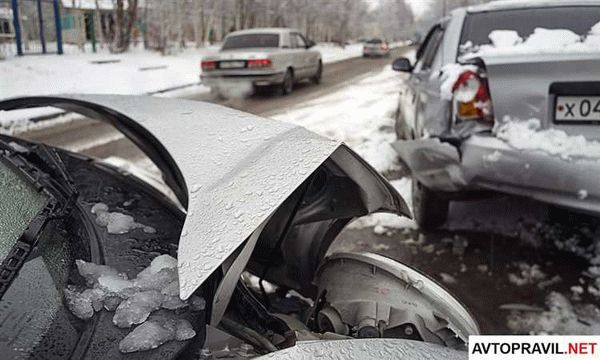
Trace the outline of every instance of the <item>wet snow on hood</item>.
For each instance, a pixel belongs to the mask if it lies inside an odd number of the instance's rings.
[[[80,260],[75,261],[79,272],[88,286],[84,289],[70,284],[65,291],[65,297],[70,311],[77,317],[83,320],[91,319],[96,312],[103,310],[114,312],[113,325],[123,328],[139,325],[118,345],[121,352],[128,352],[153,349],[170,340],[186,340],[196,335],[188,321],[180,318],[170,310],[159,315],[150,315],[159,309],[176,310],[191,307],[195,309],[204,309],[204,299],[194,296],[187,301],[182,301],[179,296],[179,283],[177,273],[177,259],[167,255],[160,255],[153,259],[150,265],[138,273],[134,279],[130,279],[124,274],[109,266],[96,264]]]
[[[540,120],[536,119],[531,119],[524,121],[520,121],[509,117],[505,117],[502,122],[498,123],[495,130],[496,137],[504,141],[514,148],[525,150],[535,150],[542,151],[551,155],[567,160],[575,158],[581,158],[598,159],[600,156],[600,142],[586,139],[583,135],[569,135],[562,130],[552,129],[542,129]]]
[[[500,56],[507,55],[556,53],[589,53],[600,52],[600,23],[596,23],[587,34],[580,35],[570,30],[564,29],[556,29],[536,28],[533,33],[524,40],[516,31],[508,30],[494,30],[488,36],[492,44],[476,45],[469,43],[461,45],[461,49],[464,54],[464,58],[469,58],[483,56]]]

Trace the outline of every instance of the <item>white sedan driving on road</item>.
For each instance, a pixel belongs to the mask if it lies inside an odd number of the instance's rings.
[[[231,85],[238,85],[249,84],[253,87],[275,85],[280,86],[281,93],[285,95],[292,92],[294,84],[300,80],[309,79],[316,84],[320,83],[323,65],[320,52],[313,49],[314,42],[308,40],[297,30],[285,28],[264,28],[238,31],[230,33],[225,39],[222,47],[218,53],[204,58],[201,64],[202,68],[201,81],[216,92]]]

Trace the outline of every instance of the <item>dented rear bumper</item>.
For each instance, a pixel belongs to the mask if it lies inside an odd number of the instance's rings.
[[[474,135],[454,145],[435,139],[427,139],[408,141],[398,141],[392,145],[417,179],[430,189],[445,192],[464,192],[480,190],[490,190],[527,197],[549,203],[593,213],[600,213],[600,161],[593,159],[564,159],[541,151],[521,150],[511,147],[504,142],[491,135]]]

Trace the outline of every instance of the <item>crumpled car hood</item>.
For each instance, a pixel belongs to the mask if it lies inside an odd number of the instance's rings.
[[[112,95],[69,95],[54,97],[32,97],[11,99],[0,102],[0,110],[42,106],[52,106],[79,113],[111,123],[141,148],[157,165],[187,211],[187,217],[183,228],[178,250],[180,290],[181,299],[186,299],[272,214],[285,199],[325,161],[332,156],[342,163],[351,179],[369,173],[369,184],[379,186],[379,191],[364,190],[370,194],[366,201],[367,212],[384,211],[408,215],[409,211],[400,195],[371,167],[342,143],[324,138],[298,126],[263,118],[209,103],[151,97]]]

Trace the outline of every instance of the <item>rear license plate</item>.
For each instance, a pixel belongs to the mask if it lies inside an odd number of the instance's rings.
[[[244,68],[245,66],[245,61],[223,61],[221,62],[220,62],[219,66],[221,69],[225,69]]]
[[[558,96],[557,98],[555,110],[555,120],[567,122],[572,121],[600,121],[600,96]]]

